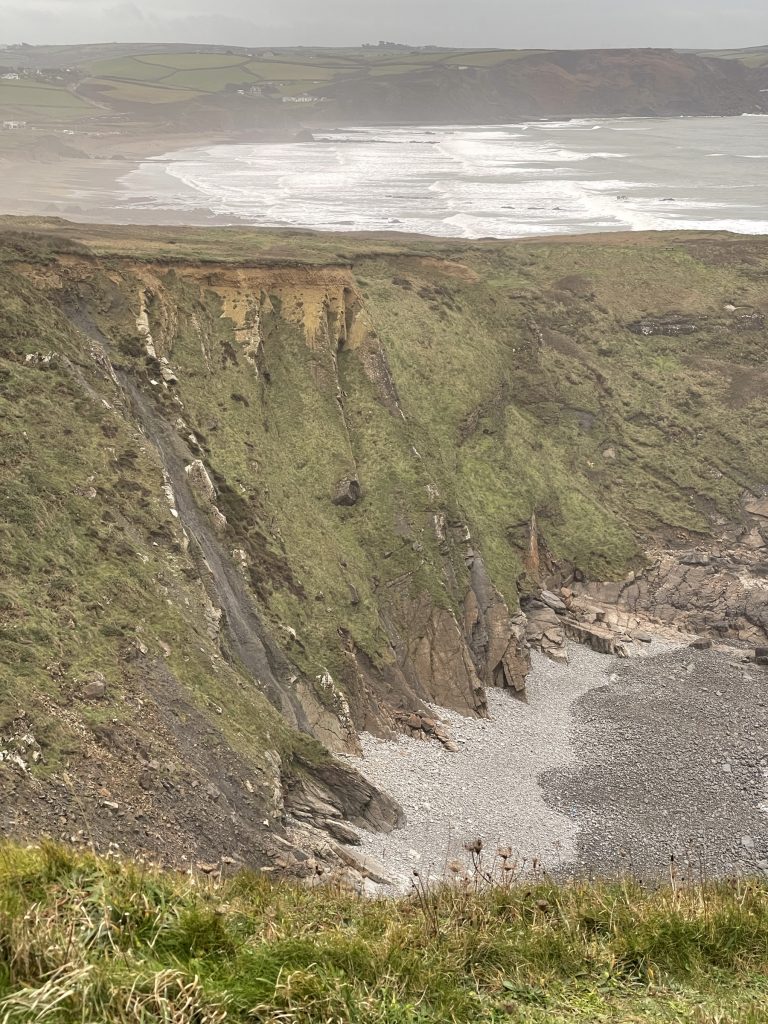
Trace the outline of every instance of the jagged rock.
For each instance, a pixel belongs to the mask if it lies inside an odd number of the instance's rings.
[[[360,499],[362,495],[362,489],[359,481],[355,478],[344,478],[337,485],[332,501],[334,505],[350,507],[355,505]]]
[[[526,641],[524,616],[512,616],[507,605],[492,583],[482,558],[473,552],[471,556],[470,569],[471,588],[465,597],[464,612],[464,633],[467,638],[472,657],[480,678],[485,685],[511,689],[516,693],[524,693],[526,676],[530,668],[530,660]]]
[[[756,664],[765,666],[768,665],[768,647],[757,647],[755,650],[755,660]]]
[[[681,558],[681,564],[688,566],[709,566],[711,563],[711,559],[708,553],[696,552],[692,552],[685,555]]]
[[[216,863],[197,862],[196,866],[198,870],[205,874],[211,875],[217,873],[220,869],[220,865]]]
[[[735,326],[738,331],[756,331],[763,330],[766,324],[766,318],[762,312],[754,311],[745,312],[738,315],[735,320]]]
[[[197,459],[185,467],[185,471],[189,479],[189,483],[199,496],[203,498],[206,503],[213,504],[217,496],[217,492],[214,484],[202,460]]]
[[[568,664],[568,655],[567,650],[563,647],[552,647],[544,649],[544,653],[552,660],[564,664]]]
[[[598,653],[623,657],[627,657],[627,652],[624,646],[622,636],[601,622],[590,623],[577,620],[571,617],[563,617],[562,622],[563,631],[566,637],[592,649]]]
[[[327,819],[322,825],[328,833],[339,842],[349,845],[359,846],[361,843],[361,839],[353,829],[341,822],[333,819]]]
[[[526,635],[529,643],[539,645],[548,655],[551,650],[564,647],[565,639],[565,634],[562,617],[540,600],[528,600],[525,604],[525,611],[527,616],[526,627]]]
[[[372,857],[368,855],[355,853],[338,846],[334,846],[333,851],[343,863],[360,874],[363,878],[367,878],[381,885],[392,885],[393,881],[386,873],[382,865]]]
[[[227,530],[228,522],[226,518],[216,505],[213,505],[211,511],[211,515],[215,526],[218,531],[223,533]]]
[[[549,608],[557,612],[566,612],[567,608],[564,602],[559,596],[548,590],[543,590],[540,595],[541,601]]]
[[[39,353],[30,353],[25,355],[24,365],[29,366],[35,366],[44,369],[56,369],[57,365],[57,358],[55,353],[43,354]]]
[[[455,617],[449,609],[436,607],[429,596],[425,594],[416,599],[406,599],[399,614],[400,621],[409,623],[409,636],[400,655],[400,666],[403,673],[421,699],[464,712],[484,714],[486,704],[483,686],[477,674],[471,652]]]
[[[698,564],[684,564],[678,551],[662,551],[648,568],[621,583],[573,585],[577,595],[571,608],[609,611],[614,625],[632,632],[651,620],[697,634],[714,636],[759,646],[768,640],[768,586],[758,570],[764,557],[767,529],[759,521],[746,527],[736,526],[707,552],[695,551],[693,560]],[[768,498],[745,500],[745,512],[759,515],[763,500],[768,518]]]
[[[744,506],[746,511],[751,514],[763,518],[768,518],[768,496],[750,498],[744,502]]]
[[[329,817],[344,818],[356,825],[373,831],[390,832],[402,822],[404,814],[401,807],[389,796],[381,792],[356,771],[334,760],[317,763],[309,762],[298,751],[294,758],[303,769],[301,778],[297,779],[293,789],[286,798],[286,806],[290,807],[310,799],[317,810],[316,816],[324,819]]]

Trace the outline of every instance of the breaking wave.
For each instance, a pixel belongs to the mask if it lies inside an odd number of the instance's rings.
[[[282,144],[206,146],[148,160],[122,179],[122,204],[136,210],[173,211],[184,219],[335,230],[398,230],[440,235],[515,237],[529,235],[614,230],[651,230],[686,227],[754,233],[768,232],[768,200],[761,166],[764,127],[759,121],[740,118],[579,120],[486,126],[362,128],[315,132],[314,141]],[[620,133],[621,150],[597,147],[599,128]]]

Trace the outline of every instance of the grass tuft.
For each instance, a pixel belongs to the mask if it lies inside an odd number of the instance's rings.
[[[476,875],[464,884],[429,886],[397,900],[371,900],[332,888],[304,888],[246,873],[224,882],[156,871],[47,846],[26,849],[5,845],[0,851],[0,1024],[73,1024],[80,1021],[221,1024],[225,1021],[302,1024],[387,1024],[623,1021],[758,1023],[768,992],[768,884],[746,881],[644,889],[636,882],[478,884]]]

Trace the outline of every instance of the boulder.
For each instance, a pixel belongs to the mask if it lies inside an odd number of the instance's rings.
[[[104,677],[101,673],[96,673],[92,678],[83,685],[80,694],[84,699],[95,700],[103,699],[106,695],[106,681]]]
[[[362,496],[362,490],[359,481],[355,478],[345,478],[337,483],[334,495],[332,499],[334,505],[348,507],[355,506]]]
[[[547,590],[542,590],[540,597],[542,602],[548,607],[556,612],[564,613],[567,610],[564,602],[559,596],[552,592]]]
[[[755,662],[759,665],[768,666],[768,647],[757,647],[755,650]]]
[[[704,650],[711,649],[713,645],[713,641],[709,638],[705,637],[698,637],[690,645],[691,648],[698,650]]]

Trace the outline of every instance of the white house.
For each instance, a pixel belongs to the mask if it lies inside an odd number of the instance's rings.
[[[328,97],[308,95],[304,94],[305,95],[287,96],[282,97],[282,103],[317,103],[328,102]]]

